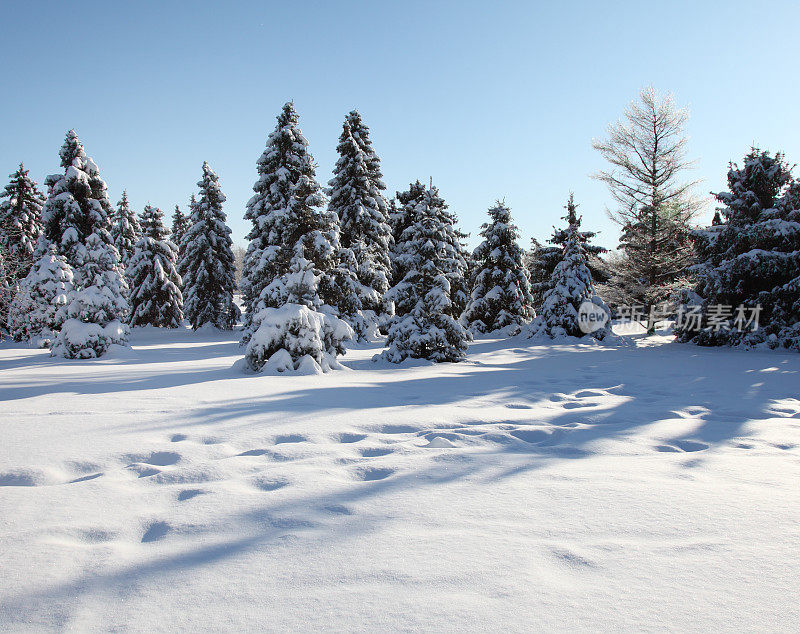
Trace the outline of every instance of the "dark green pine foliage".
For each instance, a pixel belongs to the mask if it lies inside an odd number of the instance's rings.
[[[774,348],[781,347],[800,350],[800,183],[792,182],[790,169],[781,153],[774,154],[753,147],[745,157],[742,168],[732,163],[728,175],[728,191],[715,194],[717,200],[725,206],[720,210],[722,223],[693,233],[693,240],[700,262],[694,269],[697,282],[696,292],[704,299],[704,327],[698,331],[683,327],[676,330],[681,341],[692,341],[700,345],[764,345]],[[713,306],[726,306],[733,314],[730,319],[719,319],[720,324],[708,324],[708,317]],[[746,323],[753,314],[749,311],[759,306],[760,310],[758,330]],[[737,309],[741,305],[747,309],[737,327]]]
[[[141,216],[142,238],[137,242],[135,252],[130,262],[130,326],[143,326],[150,325],[158,327],[175,328],[180,326],[183,320],[182,307],[181,279],[176,270],[176,261],[177,247],[168,239],[169,231],[163,226],[163,211],[147,204]]]
[[[519,229],[513,223],[510,210],[504,203],[499,201],[488,211],[492,222],[483,224],[481,234],[485,240],[474,250],[475,270],[470,300],[460,320],[474,332],[483,333],[509,327],[509,334],[518,334],[521,325],[528,323],[534,315],[529,281],[523,260],[524,254],[518,243]]]
[[[123,190],[122,196],[113,215],[111,233],[114,245],[119,253],[122,264],[126,266],[134,252],[136,244],[141,237],[142,233],[136,214],[130,206],[127,195],[127,191]]]
[[[605,248],[590,243],[597,234],[591,231],[580,231],[581,219],[576,212],[578,205],[574,203],[574,197],[571,193],[566,206],[568,223],[567,228],[554,230],[552,237],[548,240],[549,246],[542,246],[534,238],[528,262],[534,306],[536,308],[540,307],[543,300],[544,293],[548,290],[553,271],[562,258],[565,243],[571,234],[569,227],[575,226],[576,230],[575,237],[582,245],[587,261],[587,265],[592,276],[594,283],[603,283],[609,280],[609,272],[600,255],[606,252]]]
[[[390,253],[392,234],[388,219],[388,204],[382,192],[385,188],[378,158],[369,139],[369,129],[363,122],[358,112],[352,110],[345,120],[337,149],[340,157],[335,166],[333,179],[329,182],[330,190],[329,212],[338,215],[341,231],[340,240],[342,249],[351,252],[343,256],[343,263],[352,262],[352,272],[357,281],[358,294],[363,309],[379,314],[384,312],[383,295],[388,290],[391,273]]]
[[[220,188],[218,177],[204,161],[202,178],[198,185],[200,192],[199,199],[192,203],[191,216],[187,219],[188,229],[183,235],[182,246],[183,255],[179,267],[183,274],[184,315],[194,329],[208,324],[224,330],[234,328],[240,313],[233,300],[235,288],[235,266],[232,248],[231,230],[226,224],[226,216],[222,209],[222,204],[226,199]]]
[[[466,266],[457,244],[453,242],[454,230],[449,217],[442,213],[444,204],[435,187],[428,188],[414,210],[415,221],[402,233],[403,252],[397,256],[406,272],[404,279],[391,291],[391,296],[400,309],[393,319],[387,338],[387,349],[382,355],[391,362],[398,363],[407,358],[420,358],[438,362],[462,360],[465,356],[470,335],[454,316],[456,309],[451,298],[453,290],[451,279],[454,272],[460,271],[462,276]]]
[[[48,176],[45,181],[49,192],[42,213],[45,242],[55,244],[59,254],[64,255],[75,270],[76,284],[81,287],[84,283],[80,271],[80,263],[88,236],[95,232],[102,243],[113,247],[113,240],[110,233],[113,210],[108,199],[106,183],[101,179],[96,163],[88,157],[75,131],[70,129],[59,153],[64,173]]]
[[[270,134],[266,148],[257,163],[258,179],[254,186],[255,195],[248,201],[245,216],[254,225],[247,237],[250,241],[243,265],[242,295],[246,308],[242,341],[246,343],[259,326],[259,312],[265,308],[280,307],[288,302],[287,279],[303,260],[310,262],[312,272],[318,279],[316,291],[319,303],[328,305],[343,316],[356,314],[361,308],[352,275],[340,260],[339,228],[336,216],[323,208],[325,197],[315,177],[315,165],[308,148],[308,143],[298,125],[299,119],[292,103],[286,103],[278,117],[276,129]]]
[[[25,277],[33,264],[36,245],[42,231],[41,212],[45,199],[21,162],[18,170],[10,175],[10,182],[0,194],[0,252],[15,265],[16,280]]]

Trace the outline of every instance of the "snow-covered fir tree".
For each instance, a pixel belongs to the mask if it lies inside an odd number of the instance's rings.
[[[177,261],[177,271],[183,280],[183,278],[186,272],[181,267],[185,253],[184,237],[186,232],[191,228],[191,218],[196,202],[196,197],[194,193],[190,196],[187,215],[181,214],[185,219],[185,226],[182,233],[178,236],[177,240],[174,230],[175,221],[176,219],[174,214],[173,217],[173,233],[171,236],[172,241],[176,244],[178,250]],[[178,212],[178,207],[176,204],[176,215]]]
[[[403,265],[401,256],[404,250],[404,231],[414,223],[416,207],[423,199],[426,187],[418,180],[409,185],[409,189],[402,192],[396,192],[395,198],[391,201],[389,211],[389,221],[392,231],[393,239],[390,254],[390,259],[392,267],[392,278],[391,282],[392,288],[401,282],[407,272]]]
[[[188,214],[184,214],[180,209],[179,205],[175,205],[175,209],[172,216],[171,239],[175,244],[179,246],[179,251],[184,236],[191,226],[191,217],[194,201],[194,195],[192,195],[192,201],[191,201]]]
[[[443,213],[444,204],[435,187],[427,188],[422,199],[415,207],[415,220],[402,234],[403,252],[397,256],[406,273],[403,280],[388,293],[398,309],[388,333],[387,348],[381,355],[391,362],[398,363],[407,358],[418,358],[436,361],[459,361],[465,356],[470,335],[454,315],[458,312],[452,299],[454,287],[451,281],[455,274],[460,274],[462,281],[466,266],[455,232],[451,217]]]
[[[15,340],[28,342],[42,347],[50,345],[67,317],[68,299],[72,293],[74,276],[73,271],[64,257],[57,254],[55,246],[51,245],[44,254],[33,265],[25,278],[20,281],[19,288],[11,305],[9,316],[9,332]]]
[[[246,309],[242,342],[246,343],[258,327],[259,316],[264,308],[281,306],[288,302],[288,286],[289,276],[297,272],[300,260],[310,262],[316,280],[315,287],[321,303],[345,316],[354,316],[361,308],[354,277],[347,267],[341,265],[338,221],[337,217],[323,208],[325,197],[315,177],[315,166],[306,140],[298,126],[298,116],[292,103],[287,103],[279,116],[276,128],[269,138],[265,150],[257,163],[259,178],[254,186],[255,195],[248,202],[245,217],[254,224],[248,236],[250,242],[244,261],[242,292]]]
[[[358,112],[352,110],[345,120],[337,149],[340,157],[335,166],[333,179],[329,182],[330,190],[329,212],[338,216],[341,229],[341,247],[351,252],[343,255],[343,264],[351,263],[349,267],[357,281],[357,291],[364,311],[371,311],[376,316],[384,312],[383,295],[388,289],[391,272],[390,251],[392,237],[388,219],[388,204],[382,192],[385,188],[380,169],[380,163],[369,138],[369,129],[363,122]]]
[[[113,215],[111,232],[113,243],[119,254],[122,265],[127,266],[135,250],[135,245],[141,237],[141,228],[136,214],[130,206],[128,199],[126,190],[123,190],[122,196]]]
[[[83,147],[74,130],[70,130],[59,153],[64,173],[48,176],[45,182],[48,188],[48,196],[41,213],[46,243],[54,244],[60,254],[65,256],[76,273],[76,282],[80,285],[84,284],[78,273],[78,264],[81,260],[85,242],[89,235],[95,232],[104,244],[114,245],[110,232],[112,208],[108,199],[106,184],[101,178],[96,164],[86,154]]]
[[[191,215],[188,220],[188,227],[183,236],[183,257],[179,265],[183,280],[184,315],[194,329],[208,324],[224,330],[233,328],[241,313],[233,300],[235,288],[235,265],[232,247],[231,231],[226,224],[226,217],[221,206],[226,199],[220,188],[219,178],[204,161],[202,179],[197,183],[200,190],[199,199],[192,204]]]
[[[542,245],[533,237],[527,261],[534,307],[540,307],[545,293],[548,288],[552,274],[556,266],[562,260],[564,247],[567,237],[567,229],[560,229],[554,228],[553,234],[549,241],[547,246]],[[608,280],[610,274],[607,266],[600,256],[607,251],[604,247],[592,244],[592,240],[597,234],[592,231],[580,231],[581,219],[576,212],[578,206],[574,202],[574,196],[570,195],[567,206],[568,227],[573,224],[578,228],[577,236],[582,245],[587,258],[587,264],[595,284],[602,284]]]
[[[20,163],[18,170],[10,175],[10,182],[0,194],[0,247],[5,257],[19,265],[16,270],[19,280],[26,275],[33,264],[36,245],[42,231],[41,211],[44,203],[44,198],[22,163]]]
[[[250,370],[276,372],[296,371],[303,374],[314,374],[340,368],[336,355],[344,354],[344,342],[353,338],[355,333],[348,323],[329,313],[320,311],[319,294],[316,287],[318,279],[311,262],[299,257],[294,259],[291,270],[284,278],[286,301],[280,307],[262,307],[254,322],[260,325],[249,339],[245,354],[245,363]]]
[[[609,309],[596,293],[588,264],[585,243],[580,231],[580,218],[576,213],[576,205],[571,194],[567,206],[567,214],[564,218],[567,222],[567,226],[559,236],[562,240],[561,259],[555,266],[543,298],[541,309],[536,317],[527,329],[530,336],[548,336],[552,338],[567,336],[581,337],[587,335],[599,339],[605,338],[610,331],[609,323],[610,317]],[[594,312],[605,313],[603,321],[604,325],[587,334],[580,326],[579,315],[581,305],[587,302],[595,306]]]
[[[696,291],[704,300],[701,329],[697,330],[691,320],[685,319],[676,328],[679,340],[705,345],[763,345],[800,350],[800,184],[791,181],[791,170],[781,153],[774,154],[754,147],[744,159],[742,167],[732,163],[728,175],[728,191],[716,194],[717,200],[725,206],[721,210],[722,223],[692,233],[700,262],[694,269],[697,281]],[[758,315],[758,329],[753,318],[755,310]]]
[[[106,243],[96,232],[87,237],[81,257],[80,269],[83,280],[82,287],[70,294],[66,320],[63,324],[52,346],[51,355],[69,358],[96,358],[102,356],[112,344],[123,345],[127,343],[128,329],[124,322],[129,308],[126,300],[127,286],[124,277],[120,274],[116,249]]]
[[[168,328],[176,328],[181,326],[183,318],[183,299],[181,291],[181,279],[176,270],[177,246],[168,239],[169,231],[163,226],[163,211],[147,204],[141,216],[142,238],[137,242],[134,254],[129,263],[131,284],[130,295],[130,315],[129,322],[131,326],[144,326],[149,325]]]
[[[529,281],[523,260],[524,254],[518,243],[519,229],[513,223],[510,210],[504,203],[499,201],[488,211],[491,223],[485,223],[480,234],[485,239],[473,252],[476,267],[470,300],[462,316],[462,322],[475,333],[483,333],[509,327],[509,334],[517,334],[521,326],[529,322],[534,315]]]
[[[441,259],[442,272],[447,279],[450,286],[447,313],[458,320],[468,302],[469,280],[469,255],[461,241],[467,236],[459,231],[455,214],[451,213],[434,185],[418,190],[419,180],[407,191],[397,195],[402,208],[394,214],[395,227],[407,226],[397,239],[393,253],[393,272],[397,283],[386,293],[386,298],[394,303],[395,318],[402,317],[416,305],[416,300],[410,299],[402,289],[407,289],[406,278],[416,265],[417,247],[414,243],[416,239],[409,228],[414,227],[420,219],[432,219],[438,226],[438,246],[445,250],[447,255]]]

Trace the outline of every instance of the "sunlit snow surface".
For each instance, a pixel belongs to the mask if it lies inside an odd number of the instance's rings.
[[[798,630],[800,621],[800,354],[700,348],[670,343],[667,337],[634,338],[622,347],[565,343],[546,346],[523,339],[476,341],[464,364],[371,363],[381,344],[353,349],[342,359],[348,369],[315,376],[252,376],[231,367],[243,355],[235,333],[133,330],[132,350],[117,349],[100,360],[67,361],[4,341],[0,351],[0,631],[329,630],[523,631],[552,630]]]

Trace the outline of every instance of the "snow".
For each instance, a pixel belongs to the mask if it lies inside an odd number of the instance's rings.
[[[10,342],[0,344],[2,435],[0,446],[0,631],[208,631],[549,630],[796,631],[800,620],[797,600],[800,510],[800,357],[795,353],[732,350],[671,343],[668,335],[629,337],[626,347],[562,340],[541,345],[524,338],[476,340],[463,363],[373,364],[381,344],[358,344],[338,360],[351,370],[309,376],[244,374],[232,365],[243,356],[237,332],[137,329],[131,334],[132,349],[116,349],[98,360],[65,360]]]

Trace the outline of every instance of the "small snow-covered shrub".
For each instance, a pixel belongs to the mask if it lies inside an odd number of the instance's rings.
[[[128,328],[117,319],[115,304],[115,294],[107,287],[93,285],[72,294],[68,310],[69,319],[65,321],[52,347],[51,355],[69,358],[94,358],[102,356],[112,344],[124,345],[127,341]]]
[[[332,315],[323,313],[301,304],[289,303],[281,307],[263,309],[257,316],[258,328],[251,337],[246,348],[245,356],[248,367],[255,371],[267,370],[281,372],[296,370],[305,373],[318,369],[323,372],[340,368],[335,356],[344,352],[343,342],[353,338],[355,332],[346,322]]]

